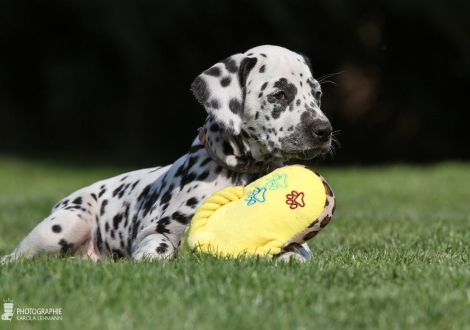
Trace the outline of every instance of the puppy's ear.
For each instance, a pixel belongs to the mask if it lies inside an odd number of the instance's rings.
[[[197,77],[191,86],[191,90],[198,101],[203,104],[207,112],[217,123],[222,128],[234,135],[240,134],[244,111],[245,91],[245,85],[247,77],[250,71],[256,64],[257,58],[251,57],[241,54],[236,54],[216,64]]]

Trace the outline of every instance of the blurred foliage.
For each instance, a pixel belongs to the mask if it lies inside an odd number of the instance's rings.
[[[330,117],[342,146],[334,159],[326,159],[325,164],[361,164],[391,162],[432,162],[447,159],[470,159],[470,153],[465,151],[470,139],[467,126],[470,119],[466,94],[470,84],[470,1],[426,1],[384,0],[276,1],[266,0],[252,1],[182,0],[152,1],[136,0],[50,1],[2,0],[0,4],[0,154],[48,157],[74,160],[154,165],[171,162],[186,151],[205,117],[204,110],[193,98],[188,88],[198,74],[222,59],[261,44],[276,44],[310,56],[316,78],[335,73],[324,85],[323,111]]]

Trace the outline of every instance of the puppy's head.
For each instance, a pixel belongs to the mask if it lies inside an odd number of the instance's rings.
[[[270,155],[282,161],[290,158],[309,159],[327,152],[331,146],[332,132],[331,124],[320,109],[321,95],[320,84],[313,78],[307,58],[284,48],[275,46],[261,46],[252,49],[243,54],[236,54],[216,64],[198,76],[192,85],[192,90],[197,99],[203,104],[206,110],[222,129],[233,135],[240,135],[249,140],[252,156],[259,161]]]

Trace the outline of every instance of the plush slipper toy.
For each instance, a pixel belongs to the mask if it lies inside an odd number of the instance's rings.
[[[209,253],[219,256],[233,258],[242,254],[258,256],[276,256],[293,250],[298,246],[312,238],[323,228],[328,224],[335,211],[336,204],[334,194],[332,190],[324,178],[314,171],[300,165],[293,165],[280,168],[253,182],[245,187],[241,186],[227,188],[215,193],[204,202],[197,210],[190,224],[187,228],[182,242],[181,251],[192,251]]]

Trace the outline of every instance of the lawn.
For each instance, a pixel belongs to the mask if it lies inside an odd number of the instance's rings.
[[[470,164],[447,163],[428,167],[398,166],[367,168],[315,168],[329,180],[337,196],[338,206],[336,215],[325,230],[309,242],[315,258],[306,264],[276,264],[268,260],[229,261],[203,256],[187,256],[171,260],[137,263],[129,260],[92,262],[65,258],[26,260],[0,267],[0,300],[13,299],[15,308],[61,308],[61,321],[20,321],[17,313],[11,322],[0,320],[1,329],[249,329],[470,329],[470,229]],[[74,190],[98,180],[121,173],[126,169],[80,167],[0,158],[0,255],[10,253],[23,237],[46,216],[58,200]]]

